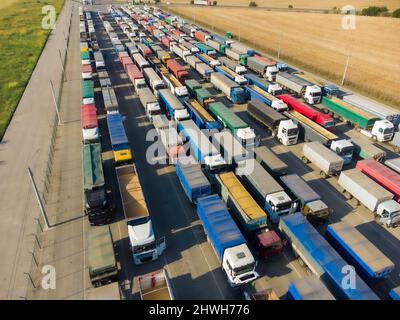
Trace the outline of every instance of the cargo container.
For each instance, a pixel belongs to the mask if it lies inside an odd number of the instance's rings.
[[[108,87],[102,89],[102,95],[104,103],[104,106],[107,112],[107,113],[114,112],[118,112],[118,102],[115,93],[114,89],[110,87]]]
[[[165,84],[163,81],[157,74],[154,70],[153,68],[145,68],[143,74],[149,86],[152,90],[155,96],[158,97],[158,90],[165,88]]]
[[[210,79],[211,74],[215,73],[214,72],[214,70],[209,66],[205,63],[201,62],[200,63],[196,63],[195,70],[205,79]]]
[[[202,62],[198,57],[194,55],[191,55],[187,57],[186,61],[192,68],[196,70],[196,65],[202,63]]]
[[[210,66],[212,68],[213,68],[218,65],[220,65],[220,64],[219,60],[215,59],[208,55],[204,53],[198,53],[196,56],[203,62]]]
[[[187,55],[188,56],[192,55],[191,54],[190,50],[189,50],[182,46],[177,44],[173,44],[171,47],[172,51],[173,52],[184,61],[186,62]]]
[[[338,155],[334,152],[326,147],[318,141],[313,142],[305,143],[302,149],[302,159],[304,163],[312,162],[319,170],[320,175],[324,178],[334,175],[338,175],[341,171],[343,167],[344,162],[343,158]]]
[[[388,167],[400,174],[400,157],[398,157],[393,159],[387,160],[383,163]]]
[[[190,148],[190,155],[194,156],[199,163],[203,166],[210,172],[217,172],[226,169],[226,163],[222,157],[220,153],[212,144],[209,140],[207,136],[200,130],[192,120],[186,120],[178,123],[178,130],[185,140],[189,142]]]
[[[216,51],[211,47],[203,43],[196,43],[195,46],[200,49],[199,50],[200,52],[205,54],[208,55],[215,55],[216,53]]]
[[[150,48],[146,45],[143,43],[137,43],[136,45],[139,51],[143,56],[144,57],[146,58],[152,54],[152,52]]]
[[[185,156],[186,151],[183,145],[183,140],[177,131],[174,125],[172,125],[169,127],[164,129],[158,130],[160,140],[164,148],[166,153],[165,155],[168,163],[175,164],[178,158]]]
[[[243,54],[236,51],[232,49],[227,47],[225,50],[225,55],[230,58],[237,61],[242,65],[245,66],[246,64],[247,59],[248,55],[247,54]]]
[[[160,269],[160,270],[143,275],[138,277],[138,283],[141,300],[147,301],[156,300],[174,300],[174,297],[167,273],[165,269]]]
[[[208,109],[210,103],[216,102],[215,101],[213,97],[214,97],[214,95],[210,93],[208,89],[204,88],[198,88],[200,89],[196,89],[194,93],[194,96],[199,104],[205,108]]]
[[[201,167],[193,157],[180,157],[175,166],[176,173],[180,181],[182,187],[186,195],[191,203],[196,203],[198,199],[207,196],[211,194],[211,185],[202,171]]]
[[[245,300],[280,300],[276,293],[273,289],[270,284],[270,280],[268,276],[263,276],[245,285],[241,288],[244,296]]]
[[[125,221],[127,225],[129,241],[134,263],[141,264],[158,259],[165,250],[165,238],[156,239],[146,199],[143,193],[141,182],[134,164],[121,166],[116,168],[116,174],[121,198]]]
[[[282,114],[276,111],[258,100],[251,99],[248,103],[247,112],[249,116],[258,122],[265,126],[271,131],[271,135],[277,139],[281,144],[286,145],[293,145],[297,143],[298,135],[299,134],[298,127],[292,120],[288,119]]]
[[[181,44],[183,46],[187,49],[192,53],[198,53],[200,51],[195,45],[190,43],[187,41],[182,41]]]
[[[98,287],[118,280],[118,267],[114,251],[114,246],[110,228],[107,224],[104,226],[99,226],[95,228],[90,228],[87,230],[86,237],[87,248],[86,252],[87,258],[87,265],[89,272],[89,277],[91,282],[94,287]]]
[[[207,41],[205,40],[210,38],[210,35],[202,31],[197,30],[197,31],[194,32],[194,38],[197,40],[201,42],[203,42]]]
[[[188,75],[188,73],[185,68],[181,65],[174,59],[168,59],[166,65],[168,69],[169,70],[170,70],[179,81],[183,81]]]
[[[171,50],[171,44],[175,43],[176,42],[171,40],[173,39],[169,38],[171,37],[165,36],[161,38],[161,43],[169,50]]]
[[[142,44],[146,46],[148,48],[150,48],[150,46],[154,45],[154,41],[149,37],[146,37],[141,39]],[[146,51],[146,54],[142,52],[143,55],[147,57],[150,54],[148,50],[146,50],[143,46],[143,51]],[[140,48],[139,49],[140,51]]]
[[[295,280],[290,282],[288,286],[287,299],[290,300],[335,300],[334,296],[330,292],[321,280],[315,275],[309,275],[307,277]]]
[[[96,112],[96,108],[94,104],[83,104],[81,107],[81,112],[82,132],[83,142],[88,143],[95,142],[99,140],[99,133],[97,117]]]
[[[171,74],[167,71],[166,72],[162,74],[163,79],[172,93],[179,97],[184,98],[188,96],[188,91],[186,87],[177,79]]]
[[[394,195],[394,200],[400,202],[400,174],[394,171],[387,167],[383,164],[371,159],[363,160],[357,162],[356,167],[358,169],[379,184],[389,191]]]
[[[86,80],[87,79],[92,79],[92,68],[90,64],[86,64],[81,66],[81,75],[82,79]]]
[[[282,94],[282,87],[281,87],[277,84],[272,84],[270,83],[266,80],[255,75],[256,74],[247,73],[243,75],[247,80],[249,85],[253,85],[261,89],[266,92],[275,96]]]
[[[235,61],[227,57],[221,56],[223,57],[218,57],[219,62],[223,65],[235,72],[241,75],[242,74],[246,73],[247,71],[246,67],[239,64]]]
[[[274,81],[276,80],[276,76],[278,72],[278,68],[276,67],[276,63],[277,62],[266,59],[262,59],[257,56],[251,56],[253,57],[248,57],[247,60],[246,64],[247,68],[257,73],[263,77],[268,79],[268,81]]]
[[[400,112],[397,110],[386,105],[377,102],[370,99],[353,94],[343,96],[342,100],[356,107],[372,114],[381,119],[387,120],[391,122],[397,127],[400,123]]]
[[[391,140],[393,136],[394,130],[394,125],[387,120],[380,120],[376,116],[355,107],[335,97],[327,98],[328,97],[323,97],[322,103],[326,111],[330,111],[333,115],[335,114],[340,116],[344,120],[350,123],[356,127],[360,129],[360,132],[371,138],[376,141],[383,142]]]
[[[397,287],[393,289],[389,292],[389,296],[392,300],[399,301],[400,301],[400,286]]]
[[[315,222],[319,222],[326,221],[331,211],[325,203],[321,199],[320,195],[315,192],[301,177],[296,174],[288,174],[290,175],[281,176],[280,179],[287,192],[288,192],[292,199],[296,199],[297,205],[297,209],[305,216],[311,221]]]
[[[225,43],[221,43],[212,39],[207,39],[205,43],[206,43],[206,45],[218,52],[222,54],[226,53],[225,52],[226,45]]]
[[[373,282],[382,279],[387,278],[394,269],[395,265],[359,231],[354,227],[345,221],[341,221],[327,226],[326,233],[326,239],[346,261],[355,267],[357,273],[367,282]]]
[[[215,147],[219,150],[225,161],[228,165],[234,167],[240,162],[245,159],[249,159],[251,156],[250,152],[246,150],[238,140],[233,136],[231,132],[227,130],[213,132],[210,137]]]
[[[171,58],[171,56],[167,51],[161,50],[162,51],[157,51],[157,56],[165,65],[167,61],[167,60]]]
[[[153,125],[158,133],[160,133],[160,131],[166,129],[170,127],[170,123],[167,117],[163,114],[158,114],[160,115],[155,115],[153,118]]]
[[[300,78],[292,74],[285,72],[281,72],[276,75],[276,82],[283,87],[299,96],[300,97],[310,104],[317,104],[321,102],[322,94],[320,86],[315,85],[310,82]]]
[[[81,65],[90,65],[91,63],[90,55],[88,51],[85,51],[80,53],[81,57]]]
[[[149,119],[151,120],[153,116],[161,113],[161,111],[160,106],[157,99],[152,92],[148,87],[144,87],[146,88],[141,88],[137,90],[138,95],[141,103]],[[162,89],[165,90],[167,89]]]
[[[127,69],[126,72],[130,80],[136,91],[136,93],[139,89],[147,87],[146,82],[143,75],[137,66],[132,64],[133,65],[127,65]],[[145,68],[145,70],[148,69],[150,68]]]
[[[335,122],[331,116],[323,113],[303,103],[296,99],[292,96],[285,94],[283,95],[279,95],[278,98],[282,100],[291,109],[292,109],[325,128],[331,128],[335,126]]]
[[[288,173],[288,166],[268,148],[265,146],[261,146],[254,149],[255,155],[255,159],[270,173],[275,176],[279,176],[284,175]]]
[[[279,224],[279,228],[288,238],[291,244],[295,256],[302,260],[311,272],[323,281],[326,286],[337,299],[350,300],[380,300],[375,294],[358,275],[354,272],[354,286],[343,286],[344,277],[343,270],[348,264],[329,244],[307,220],[301,213],[297,213],[281,217]]]
[[[85,80],[81,82],[82,96],[82,104],[93,104],[95,103],[94,94],[94,84],[92,80]]]
[[[126,50],[131,57],[134,54],[139,52],[138,49],[135,44],[131,43],[132,42],[129,42],[125,43],[125,46]]]
[[[358,132],[354,131],[355,130],[350,130],[345,133],[351,140],[354,145],[354,154],[358,156],[359,158],[364,159],[373,159],[379,162],[383,162],[386,156],[386,152],[374,144],[368,139]]]
[[[388,191],[359,170],[357,169],[352,169],[341,172],[338,182],[339,186],[342,187],[342,191],[347,199],[352,199],[353,197],[357,200],[357,204],[361,203],[375,215],[377,222],[389,226],[397,226],[400,222],[400,204],[393,200],[393,194]]]
[[[200,105],[197,101],[193,99],[188,99],[190,100],[185,101],[185,106],[187,107],[190,117],[200,129],[215,130],[215,129],[219,130],[221,127],[220,123],[211,116],[205,108]]]
[[[122,121],[122,116],[117,112],[113,113],[107,113],[107,121],[108,129],[110,137],[112,150],[113,150],[114,162],[117,165],[123,163],[132,161],[132,154],[131,150],[125,131]]]
[[[237,103],[241,104],[246,102],[247,98],[246,90],[236,83],[220,73],[215,72],[210,75],[211,82],[214,86],[215,87],[225,94],[233,103]]]
[[[181,121],[189,119],[190,117],[188,112],[176,96],[168,89],[160,89],[159,92],[160,102],[163,107],[164,107],[171,118],[178,122]]]
[[[185,81],[185,86],[187,87],[189,94],[193,97],[195,97],[195,91],[198,89],[202,88],[202,85],[197,81],[193,79],[190,79]]]
[[[259,145],[260,141],[248,124],[244,121],[232,111],[227,108],[223,103],[219,102],[209,103],[209,111],[220,121],[222,125],[230,130],[235,137],[247,148],[252,148]]]
[[[280,112],[287,110],[288,110],[288,106],[281,100],[277,98],[260,88],[254,85],[247,85],[246,88],[249,98],[250,99],[259,100],[265,104]]]
[[[124,57],[121,59],[121,63],[125,72],[127,71],[127,67],[134,64],[132,59],[130,58],[132,57],[126,56],[128,57]]]
[[[105,68],[105,64],[103,56],[101,52],[99,51],[95,52],[94,51],[94,56],[96,69],[98,69]]]
[[[137,53],[132,55],[132,58],[139,69],[143,72],[145,67],[150,67],[149,62],[139,53]]]
[[[215,69],[215,71],[220,73],[227,77],[231,80],[235,82],[240,85],[244,85],[247,84],[247,81],[245,77],[236,73],[228,68],[224,66],[216,66]]]

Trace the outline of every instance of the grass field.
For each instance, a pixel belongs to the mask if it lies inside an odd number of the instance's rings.
[[[288,8],[289,5],[293,5],[294,8],[310,8],[331,9],[334,7],[340,8],[347,5],[352,5],[358,10],[370,6],[387,6],[390,11],[400,8],[400,0],[253,0],[260,6],[265,6],[281,8]],[[250,0],[217,0],[219,5],[243,5],[247,6],[250,2]],[[177,3],[189,4],[191,0],[161,0],[161,2]]]
[[[276,12],[262,10],[229,8],[205,8],[189,6],[169,7],[174,12],[214,30],[220,32],[230,31],[235,35],[241,34],[241,40],[251,46],[276,58],[280,46],[280,59],[340,84],[348,54],[350,54],[349,65],[345,85],[350,88],[400,108],[400,43],[399,39],[400,25],[400,19],[357,16],[356,30],[344,30],[341,26],[342,15],[327,14]]]
[[[3,136],[6,128],[11,118],[17,104],[22,94],[44,45],[49,31],[42,29],[41,22],[43,17],[42,12],[42,7],[47,4],[54,5],[58,14],[65,0],[1,0],[0,3],[0,100],[0,141]]]

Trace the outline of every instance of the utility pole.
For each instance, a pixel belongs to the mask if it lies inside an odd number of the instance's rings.
[[[350,59],[350,54],[348,54],[347,57],[346,63],[342,79],[341,84],[343,87],[347,73],[349,63]]]
[[[55,98],[55,94],[53,84],[51,80],[50,81],[50,86],[52,93],[54,104],[56,111],[56,112],[58,119],[58,123],[59,125],[62,124],[61,118],[60,116],[59,109],[56,97]]]
[[[27,170],[32,184],[32,185],[36,198],[38,205],[46,225],[47,229],[51,228],[50,227],[50,226],[47,215],[44,208],[43,204],[38,191],[34,178],[31,170],[29,166]]]

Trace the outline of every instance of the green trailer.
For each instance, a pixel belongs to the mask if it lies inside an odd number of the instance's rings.
[[[343,120],[348,121],[354,125],[354,126],[359,127],[365,129],[370,129],[373,125],[377,119],[374,115],[371,114],[357,108],[347,103],[342,100],[335,97],[323,97],[322,102],[325,111],[329,111],[334,114],[340,116]]]
[[[202,88],[202,85],[197,81],[193,79],[190,79],[185,81],[185,85],[187,88],[190,95],[195,96],[195,91]]]
[[[94,84],[92,80],[84,80],[81,82],[82,96],[82,103],[85,104],[90,104],[94,103]]]
[[[200,105],[206,108],[210,104],[208,103],[214,102],[213,96],[208,90],[204,88],[200,88],[200,89],[195,90],[195,96],[196,100],[200,103]]]
[[[245,122],[232,111],[227,108],[223,103],[219,102],[214,102],[216,103],[210,103],[209,106],[209,110],[223,125],[223,126],[227,128],[235,135],[237,130],[243,128],[247,128],[249,127],[247,123]]]
[[[173,21],[173,17],[167,17],[165,20],[168,24],[172,24]]]
[[[88,60],[90,64],[90,56],[89,52],[85,51],[83,52],[81,52],[81,60],[82,62],[85,61],[87,62]]]

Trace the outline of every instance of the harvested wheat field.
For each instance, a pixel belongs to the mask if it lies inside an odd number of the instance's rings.
[[[280,46],[280,59],[311,72],[315,73],[338,83],[341,79],[346,63],[348,54],[350,54],[349,65],[345,85],[355,90],[379,99],[400,108],[400,19],[389,18],[356,16],[356,30],[344,30],[341,25],[342,16],[333,14],[275,12],[255,9],[219,8],[205,8],[189,6],[178,6],[169,9],[177,14],[201,24],[210,29],[220,32],[230,31],[235,35],[240,34],[241,40],[251,46],[276,58]]]

